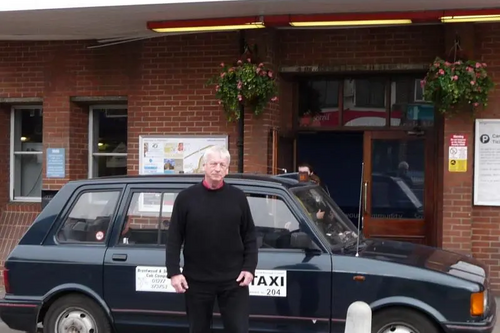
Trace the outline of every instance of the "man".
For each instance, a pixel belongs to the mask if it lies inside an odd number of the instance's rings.
[[[203,181],[180,192],[174,203],[166,248],[166,263],[168,275],[177,293],[185,293],[187,315],[191,333],[209,333],[215,299],[217,298],[225,330],[229,333],[247,333],[249,328],[249,285],[253,279],[258,259],[258,251],[254,224],[247,199],[243,191],[224,182],[230,162],[230,155],[226,147],[214,146],[206,150],[203,159],[205,177]],[[182,273],[179,266],[181,245],[183,245],[184,265]]]
[[[306,172],[309,176],[312,181],[321,186],[321,182],[319,177],[314,173],[312,168],[309,164],[305,163],[301,163],[298,167],[298,172]],[[316,214],[316,218],[319,220],[323,220],[324,218],[325,212],[324,207],[321,206],[315,205],[318,206],[318,210]]]

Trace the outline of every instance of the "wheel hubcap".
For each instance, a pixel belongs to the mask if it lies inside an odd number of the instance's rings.
[[[98,333],[97,328],[95,321],[92,317],[88,312],[81,309],[68,309],[61,314],[56,320],[55,331],[57,333]]]
[[[409,326],[404,324],[388,324],[380,330],[379,331],[378,333],[420,333],[420,332]]]

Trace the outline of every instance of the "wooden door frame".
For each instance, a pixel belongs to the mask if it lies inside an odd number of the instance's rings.
[[[435,136],[433,130],[429,129],[424,132],[423,136],[425,140],[424,196],[424,222],[422,227],[415,224],[415,220],[399,220],[405,229],[414,226],[416,230],[409,230],[416,235],[403,236],[400,238],[410,240],[412,239],[417,240],[421,238],[415,234],[421,233],[425,236],[425,244],[434,246],[437,220],[435,215],[436,205],[435,195],[436,171],[435,165],[437,161],[436,158],[434,140]],[[371,144],[373,139],[415,139],[422,138],[422,136],[410,136],[406,130],[394,131],[373,130],[364,132],[363,158],[364,162],[363,187],[364,192],[367,180],[371,181],[372,159],[372,150]],[[367,193],[363,193],[363,200],[367,199],[365,211],[365,203],[363,203],[363,208],[364,230],[366,226],[365,221],[367,212],[371,212],[371,184],[369,184]],[[383,233],[376,235],[385,238],[392,238],[397,235],[391,233],[393,229],[388,227],[386,236]],[[376,224],[383,230],[383,223],[387,220],[377,219],[370,222]]]

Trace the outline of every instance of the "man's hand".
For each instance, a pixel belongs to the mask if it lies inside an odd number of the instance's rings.
[[[253,277],[252,273],[246,271],[242,271],[238,277],[236,281],[239,282],[240,282],[239,285],[245,287],[243,286],[248,286],[252,281],[254,277]]]
[[[188,288],[188,286],[187,282],[185,278],[182,274],[178,274],[180,275],[176,275],[171,278],[171,284],[174,288],[177,293],[185,293]]]
[[[324,218],[325,212],[326,211],[322,211],[320,208],[316,214],[317,219],[321,219],[320,220]]]

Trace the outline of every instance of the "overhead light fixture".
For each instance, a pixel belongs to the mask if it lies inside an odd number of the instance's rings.
[[[440,18],[441,22],[446,23],[452,23],[473,22],[493,22],[500,21],[500,15],[465,15],[461,16],[444,16]]]
[[[211,31],[223,31],[234,30],[251,29],[266,28],[264,23],[259,17],[241,17],[239,18],[229,18],[215,19],[193,20],[171,21],[148,22],[147,25],[150,30],[160,33],[196,32]]]
[[[386,19],[384,20],[350,20],[328,21],[314,21],[294,22],[290,22],[290,25],[294,27],[316,27],[339,26],[359,26],[382,25],[395,25],[412,24],[412,19]]]

